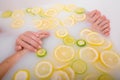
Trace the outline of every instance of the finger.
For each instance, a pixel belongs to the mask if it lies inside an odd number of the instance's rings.
[[[110,32],[110,31],[107,27],[105,30],[104,29],[102,33],[104,34],[108,32]]]
[[[108,24],[106,24],[99,29],[102,31],[107,28],[110,28],[110,25]]]
[[[91,17],[95,17],[94,16],[97,12],[97,10],[94,10],[88,14],[88,17],[93,18]]]
[[[108,20],[106,20],[104,21],[98,25],[102,27],[103,26],[110,23],[110,21]]]
[[[22,37],[21,35],[21,40],[22,40],[27,43],[36,48],[36,49],[41,48],[40,44],[39,44],[35,41],[28,37],[24,35]]]
[[[110,34],[110,32],[106,32],[105,35],[105,36],[109,36]]]
[[[97,25],[98,25],[104,20],[105,16],[101,16],[95,23]]]
[[[36,49],[32,46],[21,40],[17,40],[19,41],[17,42],[25,48],[33,52],[36,52],[38,50]]]
[[[98,11],[94,17],[92,19],[93,22],[95,22],[100,18],[101,14],[99,11]]]
[[[22,46],[18,45],[16,47],[16,51],[19,51],[23,49]]]

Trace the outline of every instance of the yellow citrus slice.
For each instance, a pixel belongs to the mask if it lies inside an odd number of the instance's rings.
[[[31,13],[35,14],[33,15],[38,15],[42,10],[42,9],[38,7],[35,7],[31,9]]]
[[[104,74],[100,75],[101,76],[97,79],[100,80],[114,80],[112,76],[108,74]]]
[[[98,55],[99,56],[97,51],[95,51],[97,50],[91,47],[83,47],[85,48],[81,48],[79,52],[80,58],[85,61],[90,62],[94,62],[98,59]]]
[[[104,41],[103,37],[98,34],[99,33],[94,32],[89,34],[88,35],[86,39],[87,41],[90,45],[98,46],[102,45],[104,42]]]
[[[67,73],[61,70],[57,71],[55,71],[51,77],[50,80],[70,80],[70,79]]]
[[[47,61],[43,61],[41,62],[40,62],[36,65],[35,70],[35,75],[39,78],[45,78],[49,77],[52,73],[53,71],[53,67],[51,63]]]
[[[103,64],[110,68],[112,68],[117,67],[120,63],[120,58],[118,54],[119,53],[117,53],[113,51],[105,51],[101,53],[100,58]]]
[[[107,67],[102,63],[99,61],[98,61],[94,63],[95,68],[100,71],[106,73],[112,72],[111,71],[111,69]]]
[[[13,12],[12,17],[13,18],[23,18],[25,16],[25,12],[22,10],[17,10]]]
[[[85,9],[83,8],[76,8],[75,11],[75,13],[80,14],[81,14],[85,13]]]
[[[12,28],[19,28],[23,26],[24,25],[24,21],[25,20],[21,19],[17,18],[19,19],[14,19],[11,25]]]
[[[49,17],[53,17],[57,15],[57,13],[58,13],[56,9],[48,9],[45,13],[45,15]]]
[[[70,79],[71,80],[75,80],[75,74],[74,70],[70,67],[65,68],[64,70],[68,75]]]
[[[97,80],[97,76],[96,75],[92,73],[93,74],[89,74],[82,79],[84,80]]]
[[[63,22],[64,26],[74,26],[76,23],[74,18],[70,16],[71,17],[67,17]]]
[[[30,80],[30,74],[28,70],[18,70],[15,74],[14,73],[13,80]]]
[[[65,11],[70,12],[74,11],[77,7],[77,6],[73,4],[68,4],[70,5],[65,5],[64,8]]]
[[[12,16],[12,11],[6,11],[2,13],[1,16],[1,17],[6,18],[8,18]]]
[[[109,40],[105,40],[103,45],[101,45],[102,49],[105,50],[110,50],[112,47],[112,42]]]
[[[86,72],[87,70],[87,66],[85,62],[81,60],[77,60],[75,61],[74,61],[72,65],[72,69],[73,69],[75,73],[80,74],[82,74]]]
[[[55,49],[54,55],[57,60],[61,62],[67,62],[73,59],[75,54],[74,48],[70,46],[61,45],[59,46]]]
[[[57,29],[59,30],[55,30],[57,31],[55,32],[57,37],[59,38],[63,38],[67,36],[68,35],[68,31],[65,29]]]
[[[74,45],[75,43],[75,39],[71,36],[65,36],[63,39],[64,44],[67,45]]]
[[[84,13],[82,14],[75,14],[73,15],[75,20],[78,22],[81,22],[86,20],[86,14]]]
[[[87,37],[89,33],[91,33],[93,32],[89,29],[86,28],[80,31],[80,37],[86,39],[86,37]]]

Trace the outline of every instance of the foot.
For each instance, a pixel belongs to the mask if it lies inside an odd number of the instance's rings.
[[[88,17],[87,21],[91,23],[92,25],[92,29],[93,29],[105,35],[105,36],[109,36],[110,34],[110,21],[104,16],[102,16],[100,12],[96,10],[93,11],[89,13],[88,12]]]

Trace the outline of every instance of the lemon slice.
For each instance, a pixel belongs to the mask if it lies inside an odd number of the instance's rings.
[[[112,42],[108,40],[105,40],[104,44],[101,46],[103,49],[104,50],[110,50],[112,47]]]
[[[62,38],[66,37],[68,35],[68,31],[65,29],[57,29],[59,30],[55,30],[57,31],[55,32],[57,37]]]
[[[98,61],[94,63],[95,68],[100,71],[106,73],[112,72],[111,71],[111,69],[107,67],[102,63],[99,61]]]
[[[17,18],[15,19],[19,18],[23,18],[25,16],[25,12],[22,10],[17,10],[13,12],[12,17],[13,18]]]
[[[23,26],[24,22],[24,21],[25,20],[21,19],[17,18],[19,19],[14,19],[11,25],[12,28],[19,28]]]
[[[73,69],[75,73],[80,74],[82,74],[86,72],[87,70],[87,66],[85,62],[81,60],[77,60],[75,61],[74,61],[72,65],[72,69]]]
[[[55,50],[54,55],[57,60],[61,62],[66,62],[70,61],[74,58],[75,52],[73,48],[73,47],[62,45],[58,46]]]
[[[64,70],[68,75],[70,79],[71,80],[75,80],[75,74],[74,70],[70,67],[65,68]]]
[[[104,40],[102,36],[101,36],[97,33],[94,32],[89,34],[88,35],[86,39],[89,44],[95,46],[99,46],[103,44],[104,42]]]
[[[71,17],[67,17],[63,22],[64,26],[73,26],[77,23],[76,22],[74,18],[70,16]]]
[[[71,36],[67,36],[63,38],[63,41],[65,45],[74,45],[75,43],[75,39]]]
[[[38,7],[33,7],[35,8],[32,8],[30,12],[34,14],[34,15],[38,15],[42,10],[42,9]]]
[[[97,79],[100,80],[114,80],[113,77],[108,74],[103,74]]]
[[[45,78],[49,77],[52,73],[53,71],[53,67],[51,63],[47,61],[43,61],[41,62],[40,62],[36,65],[35,70],[35,75],[39,78]]]
[[[89,75],[85,76],[85,78],[82,79],[84,80],[97,80],[97,76],[94,75],[96,74],[88,74]]]
[[[82,14],[76,14],[72,15],[74,18],[76,22],[81,22],[86,20],[86,14],[84,13]]]
[[[116,52],[112,51],[105,51],[101,53],[100,58],[103,64],[110,68],[112,68],[117,67],[120,63],[120,58],[118,54]]]
[[[98,56],[98,53],[94,48],[90,47],[83,47],[85,48],[81,48],[79,52],[80,58],[85,61],[90,62],[95,62],[98,58],[99,54]]]
[[[54,72],[50,79],[51,80],[70,80],[70,79],[67,73],[61,70]]]
[[[68,4],[70,5],[65,5],[63,9],[68,12],[70,12],[74,11],[77,7],[77,6],[73,4]]]
[[[45,15],[49,17],[53,17],[57,15],[57,10],[55,9],[48,9],[45,13]]]
[[[85,9],[83,8],[77,8],[76,10],[75,8],[75,13],[80,14],[81,14],[85,13]]]
[[[6,11],[2,13],[1,16],[1,17],[6,18],[8,18],[12,16],[12,11]]]
[[[16,72],[13,77],[13,80],[30,80],[30,74],[28,70],[20,70]]]

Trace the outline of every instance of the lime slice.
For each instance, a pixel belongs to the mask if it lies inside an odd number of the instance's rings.
[[[61,62],[65,62],[63,63],[71,61],[74,57],[75,53],[74,48],[70,46],[61,45],[59,46],[55,49],[55,51],[54,55],[57,60]]]
[[[50,80],[70,80],[70,79],[67,73],[61,70],[57,71],[55,71],[51,77]]]
[[[113,51],[103,51],[100,56],[100,58],[103,64],[110,68],[114,68],[118,66],[120,63],[120,58],[118,54],[119,53],[117,53]]]
[[[55,32],[57,37],[62,38],[66,37],[68,35],[68,31],[65,29],[57,29],[59,30],[55,30],[57,31]]]
[[[72,69],[73,69],[75,73],[80,74],[82,74],[86,72],[87,70],[87,66],[85,62],[81,60],[77,60],[75,61],[74,61],[72,65]]]
[[[45,78],[49,77],[52,73],[53,71],[53,67],[51,63],[47,61],[43,61],[41,62],[40,62],[36,65],[35,70],[35,75],[39,78]]]
[[[75,13],[80,14],[81,14],[85,13],[85,9],[83,8],[77,8],[76,10],[75,8]]]
[[[48,52],[44,49],[42,48],[40,49],[36,52],[38,57],[44,57],[47,53]]]
[[[75,43],[75,39],[71,36],[67,36],[63,38],[63,41],[65,45],[74,45]]]
[[[13,80],[30,80],[30,74],[28,70],[20,70],[16,72],[13,77]]]
[[[97,79],[100,80],[114,80],[112,76],[108,74],[103,74]]]
[[[86,41],[81,39],[79,40],[77,40],[76,44],[78,45],[76,46],[82,47],[86,46]]]
[[[8,18],[12,16],[12,11],[6,11],[2,13],[1,16],[3,18]]]
[[[80,58],[85,61],[90,62],[95,62],[98,58],[99,57],[98,53],[94,48],[90,47],[83,47],[85,48],[81,48],[79,52]]]

